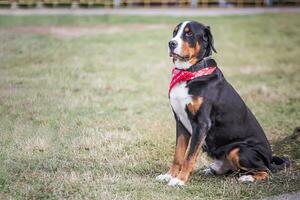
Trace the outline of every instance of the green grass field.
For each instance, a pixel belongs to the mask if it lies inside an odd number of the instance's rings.
[[[88,16],[84,17],[66,16],[55,17],[39,16],[16,17],[0,15],[0,199],[138,199],[257,199],[283,193],[300,191],[300,172],[296,162],[300,160],[299,152],[300,140],[291,154],[294,163],[291,169],[271,176],[267,181],[249,184],[239,184],[234,177],[204,177],[200,169],[209,160],[200,158],[199,167],[185,188],[173,188],[155,181],[155,175],[166,172],[172,159],[175,142],[175,125],[169,104],[167,94],[172,64],[167,52],[167,44],[174,26],[187,18],[161,17]],[[227,78],[240,94],[259,120],[272,144],[282,145],[279,141],[291,134],[294,128],[300,124],[300,14],[271,14],[263,15],[191,18],[210,25],[215,39],[215,47],[219,53],[214,56]]]

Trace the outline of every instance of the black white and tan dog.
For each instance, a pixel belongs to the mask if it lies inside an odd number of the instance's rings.
[[[172,78],[169,90],[169,98],[176,122],[176,148],[174,158],[169,170],[166,174],[159,175],[155,178],[160,181],[167,181],[170,186],[184,185],[188,180],[193,171],[198,157],[202,150],[206,152],[214,161],[209,168],[205,170],[205,174],[215,174],[219,175],[234,172],[241,172],[242,175],[237,179],[241,182],[263,180],[267,178],[270,171],[274,172],[288,167],[290,162],[287,158],[283,158],[272,156],[270,145],[261,126],[234,88],[227,82],[217,64],[211,57],[212,51],[216,52],[213,42],[213,37],[209,27],[197,22],[191,21],[186,21],[177,25],[173,32],[173,37],[169,44],[169,52],[175,66],[172,72]]]

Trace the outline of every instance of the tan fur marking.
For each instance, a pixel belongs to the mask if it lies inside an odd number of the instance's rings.
[[[190,31],[191,30],[187,27],[186,26],[184,30],[186,33]]]
[[[198,96],[192,96],[192,100],[187,106],[188,110],[194,115],[197,113],[201,106],[203,102],[203,98]]]
[[[194,48],[189,48],[189,63],[194,64],[198,61],[197,56],[199,53],[201,48],[199,43],[197,40],[196,45]]]
[[[197,160],[200,154],[202,145],[204,141],[204,137],[197,147],[194,154],[189,158],[191,159],[187,159],[187,154],[185,160],[182,166],[182,168],[180,172],[177,177],[179,179],[184,182],[186,182],[194,170],[194,169],[196,165]]]
[[[268,173],[265,171],[257,171],[259,172],[255,172],[253,176],[254,179],[260,181],[260,180],[264,180],[268,178]]]
[[[168,173],[172,175],[174,177],[176,177],[181,169],[181,168],[183,164],[186,151],[189,142],[189,138],[185,137],[184,135],[180,135],[177,140],[176,148],[174,157],[173,162]]]
[[[185,57],[189,57],[189,61],[188,62],[192,64],[198,63],[196,62],[198,61],[197,57],[200,51],[201,47],[199,43],[200,42],[196,42],[196,43],[195,47],[190,47],[188,43],[189,42],[183,42],[182,45],[182,56]]]
[[[183,57],[188,57],[186,56],[190,57],[190,53],[189,55],[190,49],[189,51],[190,48],[188,42],[183,42],[182,45],[182,53],[181,53]]]
[[[247,168],[241,166],[239,160],[239,150],[241,149],[237,148],[234,148],[236,149],[231,150],[229,154],[228,155],[228,159],[231,163],[236,169],[241,169],[247,171]]]
[[[237,148],[234,148],[236,149],[231,150],[228,156],[228,159],[236,169],[241,169],[247,171],[249,171],[250,170],[240,165],[239,158],[239,150],[241,149]],[[257,171],[259,172],[254,172],[253,175],[252,175],[255,180],[264,180],[268,177],[268,173],[265,171]]]

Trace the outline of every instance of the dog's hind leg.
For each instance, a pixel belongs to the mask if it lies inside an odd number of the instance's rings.
[[[267,174],[268,169],[265,165],[263,160],[257,152],[249,148],[243,147],[239,148],[236,148],[230,151],[227,157],[227,158],[232,165],[235,169],[236,170],[240,170],[244,171],[248,175],[243,175],[237,179],[241,182],[252,182],[257,181],[264,180],[268,178],[268,172]]]
[[[213,175],[221,175],[225,174],[229,171],[233,169],[231,164],[230,163],[227,159],[222,159],[218,160],[215,160],[208,168],[204,170],[204,172],[206,176]]]

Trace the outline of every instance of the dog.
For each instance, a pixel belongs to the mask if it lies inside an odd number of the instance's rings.
[[[288,158],[272,156],[271,148],[262,128],[250,110],[236,91],[226,80],[214,59],[211,58],[212,52],[216,53],[213,37],[209,27],[194,21],[186,21],[177,25],[173,32],[173,37],[169,43],[169,53],[173,60],[175,67],[172,72],[172,78],[169,90],[169,98],[176,122],[176,147],[173,161],[168,172],[155,178],[159,181],[167,181],[169,186],[182,186],[187,182],[195,167],[197,159],[202,150],[215,161],[205,171],[206,175],[210,174],[219,175],[235,172],[242,175],[237,179],[242,182],[251,182],[267,179],[270,171],[272,172],[284,169],[290,165]]]

